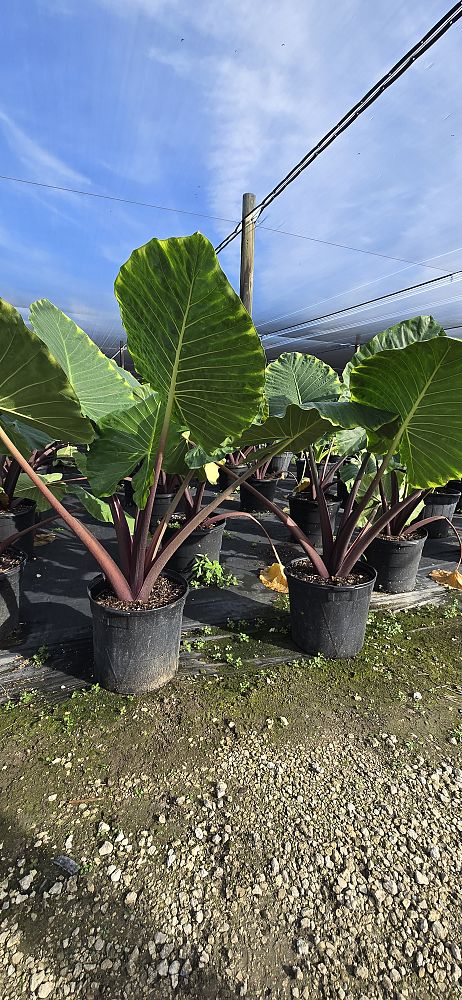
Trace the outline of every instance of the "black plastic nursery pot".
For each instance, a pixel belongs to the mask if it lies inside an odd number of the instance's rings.
[[[270,474],[287,474],[293,456],[293,452],[284,452],[272,458],[269,468]]]
[[[169,568],[180,574],[187,579],[191,577],[196,557],[204,554],[212,561],[220,562],[220,558],[223,539],[223,535],[226,522],[224,521],[209,527],[200,527],[194,530],[188,538],[182,543],[177,551],[173,554],[168,563]],[[164,536],[164,546],[172,539],[179,529],[167,527]]]
[[[133,480],[125,478],[123,481],[125,505],[128,507],[132,506],[134,502],[134,493],[132,481]]]
[[[322,546],[322,536],[318,502],[301,493],[294,493],[289,495],[289,505],[290,515],[312,544],[318,548]],[[335,532],[335,524],[340,502],[335,496],[329,493],[326,496],[327,507],[333,531]]]
[[[360,573],[363,579],[355,584],[343,584],[323,583],[318,576],[313,580],[302,579],[292,573],[295,566],[308,563],[306,557],[292,561],[285,569],[288,583],[292,637],[295,644],[303,651],[311,655],[322,654],[326,657],[336,659],[348,658],[357,655],[363,647],[369,605],[377,573],[374,568],[365,563],[357,564],[354,571]]]
[[[6,640],[19,626],[19,612],[21,580],[25,560],[25,556],[11,548],[4,553],[5,558],[12,558],[12,564],[2,569],[2,560],[0,556],[0,642]]]
[[[226,472],[224,467],[219,467],[218,482],[214,488],[219,492],[223,491],[231,484],[231,478]],[[247,466],[243,464],[238,466],[230,466],[231,471],[236,475],[240,476],[247,470]]]
[[[460,491],[451,493],[444,491],[435,491],[426,498],[424,502],[424,509],[419,515],[419,520],[427,517],[444,516],[451,522],[452,520],[461,496]],[[436,521],[426,526],[427,533],[429,538],[446,538],[453,534],[447,521]]]
[[[296,476],[297,482],[300,482],[304,476],[309,476],[309,463],[303,459],[298,458],[296,461]]]
[[[150,522],[150,531],[153,533],[156,528],[159,521],[163,518],[174,498],[175,493],[157,493],[154,502]]]
[[[455,493],[459,493],[460,497],[456,507],[456,511],[462,510],[462,480],[450,480],[446,485],[444,492]]]
[[[377,574],[375,589],[394,594],[407,593],[414,590],[423,548],[427,537],[427,531],[421,528],[414,538],[400,538],[382,535],[376,538],[368,547],[366,553],[367,563],[376,570]]]
[[[106,689],[121,694],[140,694],[160,688],[175,676],[178,668],[183,611],[188,591],[186,579],[168,569],[162,575],[181,586],[182,591],[179,597],[171,603],[158,608],[130,611],[115,609],[97,602],[97,598],[107,587],[105,578],[101,575],[97,576],[88,587],[93,624],[94,674],[96,682]]]
[[[261,513],[267,511],[268,509],[265,503],[265,499],[274,502],[276,490],[279,480],[277,477],[269,478],[260,480],[252,475],[247,482],[262,495],[261,501],[247,488],[245,482],[240,485],[240,509],[248,513]]]
[[[35,501],[26,499],[22,501],[14,511],[0,511],[0,541],[3,541],[16,532],[22,531],[32,526],[35,522],[36,510],[36,505]],[[30,532],[14,543],[13,546],[16,550],[24,553],[29,559],[33,557],[34,547],[34,531]]]

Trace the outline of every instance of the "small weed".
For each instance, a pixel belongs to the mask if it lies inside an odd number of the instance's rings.
[[[50,657],[51,654],[47,645],[43,643],[36,651],[32,656],[31,659],[35,666],[40,666],[45,664]]]
[[[446,619],[456,618],[460,613],[460,606],[458,598],[455,597],[445,605],[441,615]]]
[[[232,574],[226,572],[217,560],[211,560],[205,555],[201,555],[196,557],[190,582],[190,586],[195,589],[202,587],[216,586],[222,588],[238,585],[238,579]]]
[[[462,725],[452,729],[449,733],[449,737],[459,745],[462,745]]]
[[[20,700],[21,703],[27,705],[31,703],[35,697],[37,692],[33,691],[25,691],[21,693]]]
[[[247,633],[243,632],[239,632],[238,637],[240,642],[242,642],[246,643],[250,641],[250,637]]]
[[[288,594],[279,594],[275,596],[272,602],[274,608],[279,611],[284,611],[288,612],[290,608],[289,602],[289,598]]]

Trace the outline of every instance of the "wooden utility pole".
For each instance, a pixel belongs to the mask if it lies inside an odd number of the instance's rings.
[[[242,219],[249,216],[243,223],[241,237],[240,289],[240,296],[243,303],[249,313],[252,314],[254,268],[255,221],[254,216],[248,214],[252,213],[256,203],[256,198],[255,194],[249,193],[244,193],[242,203]]]

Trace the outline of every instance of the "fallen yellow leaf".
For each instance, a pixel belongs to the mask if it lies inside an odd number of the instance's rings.
[[[307,478],[302,478],[302,479],[296,486],[294,490],[295,493],[299,493],[305,491],[310,487],[311,483],[310,479],[306,477]]]
[[[260,580],[266,588],[282,593],[288,593],[288,587],[286,575],[285,575],[283,566],[279,562],[275,562],[260,572]]]
[[[447,586],[456,589],[462,590],[462,573],[457,569],[453,571],[441,570],[434,570],[428,575],[439,584],[443,586]]]

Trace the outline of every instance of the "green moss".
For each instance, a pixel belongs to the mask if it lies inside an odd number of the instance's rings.
[[[293,736],[322,734],[340,726],[343,731],[394,732],[410,751],[443,743],[446,753],[457,753],[460,739],[460,716],[456,715],[455,686],[460,684],[460,650],[462,646],[462,616],[450,605],[443,607],[427,607],[396,615],[381,613],[370,616],[363,653],[353,660],[335,661],[318,656],[309,658],[290,647],[288,614],[282,611],[270,621],[235,622],[225,635],[217,629],[200,629],[188,640],[194,657],[215,668],[216,676],[204,673],[195,679],[181,678],[160,691],[138,699],[121,697],[94,687],[53,705],[35,692],[0,706],[0,786],[7,822],[20,815],[22,828],[64,829],[77,809],[83,824],[109,815],[121,826],[127,821],[141,828],[164,809],[156,800],[157,783],[152,776],[177,773],[182,762],[200,758],[224,738],[232,740],[255,728],[268,730],[268,739],[276,742]],[[172,777],[172,794],[183,794]],[[413,696],[416,691],[423,697],[417,702]]]

